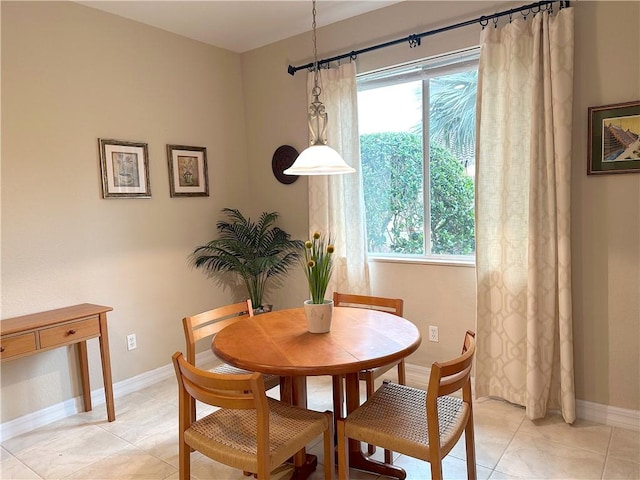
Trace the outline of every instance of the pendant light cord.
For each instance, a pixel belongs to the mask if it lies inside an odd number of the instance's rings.
[[[313,87],[311,92],[313,99],[309,106],[307,118],[309,128],[310,146],[301,152],[291,167],[282,172],[287,175],[331,175],[352,173],[356,170],[347,164],[338,152],[327,145],[327,139],[326,135],[328,116],[325,107],[319,99],[321,89],[319,85],[319,65],[317,56],[316,11],[316,0],[312,0],[312,36],[313,42],[314,68]]]
[[[321,92],[318,81],[318,62],[317,47],[316,24],[316,0],[312,0],[312,36],[314,56],[314,85],[313,89],[312,94],[317,100]]]

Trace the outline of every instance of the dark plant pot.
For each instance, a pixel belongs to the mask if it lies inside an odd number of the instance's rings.
[[[271,312],[273,308],[273,305],[269,304],[265,304],[267,305],[263,305],[256,307],[254,307],[253,312],[254,310],[254,315],[259,315],[259,314]]]

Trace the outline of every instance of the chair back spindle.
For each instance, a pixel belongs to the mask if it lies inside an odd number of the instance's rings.
[[[401,317],[403,316],[403,299],[380,297],[340,293],[335,291],[333,295],[334,306],[340,306],[362,308],[366,308],[383,311],[394,314]]]
[[[188,362],[195,366],[196,342],[205,338],[212,337],[227,326],[240,320],[245,318],[254,316],[251,300],[247,299],[246,301],[234,304],[223,306],[194,315],[183,318],[183,325],[186,342],[186,356]]]

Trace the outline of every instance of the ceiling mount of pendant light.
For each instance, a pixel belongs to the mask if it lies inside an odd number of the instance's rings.
[[[310,135],[310,146],[301,152],[291,167],[282,172],[288,175],[328,175],[352,173],[356,170],[348,165],[337,151],[327,145],[326,133],[328,116],[324,105],[319,99],[321,89],[318,82],[319,68],[317,57],[316,22],[316,0],[312,0],[312,23],[314,58],[314,85],[311,92],[313,99],[309,107],[308,120]]]

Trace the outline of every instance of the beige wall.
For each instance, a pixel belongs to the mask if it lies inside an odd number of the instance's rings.
[[[640,2],[579,2],[576,8],[576,49],[574,107],[574,168],[572,178],[572,205],[575,360],[577,397],[599,403],[640,410],[640,174],[589,176],[585,175],[587,154],[588,106],[605,105],[640,99],[640,30],[637,26],[640,19]]]
[[[194,247],[213,238],[219,209],[230,205],[249,209],[240,56],[232,53],[73,3],[2,3],[2,318],[85,302],[110,305],[109,328],[114,382],[169,364],[171,354],[184,346],[181,317],[227,302],[230,297],[202,273],[188,268],[187,257]],[[2,364],[2,422],[79,395],[75,372],[75,350],[65,348]],[[102,199],[97,139],[101,137],[149,143],[151,199]],[[210,197],[170,198],[165,144],[181,144],[207,147],[210,182]],[[137,333],[138,350],[127,352],[125,338],[129,333]],[[101,386],[101,373],[92,360],[92,389]],[[90,340],[90,359],[98,359],[97,340]]]
[[[178,321],[185,314],[227,301],[232,295],[187,266],[186,257],[193,247],[212,237],[219,208],[235,205],[255,214],[268,209],[281,212],[281,226],[300,239],[307,236],[307,182],[303,177],[290,186],[277,183],[271,172],[271,157],[278,145],[289,144],[300,150],[307,144],[305,74],[287,75],[286,65],[308,62],[311,51],[310,34],[301,35],[239,56],[73,3],[2,3],[2,318],[83,302],[113,305],[109,323],[114,380],[119,381],[167,364],[171,353],[184,345]],[[576,3],[576,71],[574,112],[573,243],[574,320],[577,394],[580,399],[639,410],[640,288],[640,174],[586,177],[586,108],[640,98],[639,4],[630,2],[582,2]],[[475,270],[470,267],[373,262],[371,266],[374,294],[405,297],[407,315],[424,333],[429,323],[440,326],[440,344],[425,342],[410,361],[423,365],[458,352],[463,332],[475,324]],[[405,2],[318,30],[320,56],[350,50],[496,11],[506,5],[495,2]],[[2,365],[2,422],[78,395],[77,383],[67,372],[74,369],[75,353],[61,349]],[[97,137],[148,142],[153,198],[145,200],[101,200]],[[168,142],[208,147],[211,194],[208,198],[169,198],[165,146]],[[480,30],[475,26],[428,38],[415,50],[403,45],[360,56],[358,70],[365,71],[476,44]],[[296,270],[282,290],[268,296],[276,308],[298,306],[307,295],[301,273]],[[138,334],[138,350],[126,352],[125,335]],[[91,370],[93,389],[100,385],[100,371]],[[97,359],[96,340],[91,340],[90,356]],[[618,54],[618,45],[629,45],[627,55]],[[318,22],[322,25],[322,3],[318,4]]]
[[[586,177],[587,107],[640,99],[640,36],[637,24],[640,17],[640,5],[636,2],[574,2],[576,25],[574,125],[574,167],[572,176],[574,319],[577,398],[634,410],[640,409],[640,174]],[[303,177],[291,185],[280,185],[271,175],[269,161],[274,150],[281,144],[289,144],[300,150],[306,145],[307,131],[306,122],[305,71],[290,77],[285,66],[307,63],[311,56],[311,39],[307,33],[244,54],[242,58],[249,161],[251,165],[250,183],[254,196],[253,205],[281,211],[296,236],[307,236],[307,183]],[[441,341],[437,344],[425,341],[409,361],[426,365],[437,359],[453,355],[459,350],[463,331],[475,325],[475,269],[467,267],[371,262],[373,294],[404,297],[406,316],[418,325],[425,338],[428,325],[439,325]],[[322,28],[318,32],[318,47],[322,58],[505,9],[506,3],[486,2],[405,2]],[[479,27],[472,26],[424,39],[421,47],[412,49],[402,45],[362,55],[358,60],[358,71],[362,72],[478,44]],[[301,275],[291,280],[280,301],[282,306],[296,306],[306,297]],[[318,11],[318,24],[322,24],[321,2]]]

